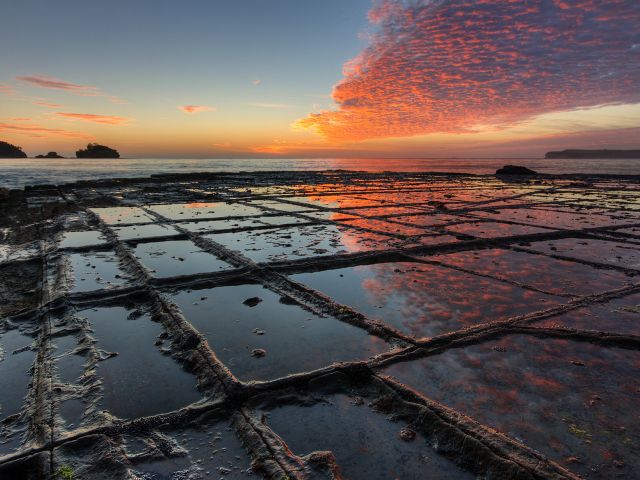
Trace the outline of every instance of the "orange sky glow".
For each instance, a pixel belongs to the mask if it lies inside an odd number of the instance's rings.
[[[116,147],[126,157],[353,157],[542,156],[546,150],[561,148],[639,148],[640,122],[640,3],[626,0],[599,2],[594,0],[518,2],[492,0],[418,1],[373,1],[363,14],[363,25],[351,35],[360,42],[356,55],[342,55],[343,70],[321,68],[336,80],[309,87],[301,69],[288,71],[285,85],[269,78],[264,66],[245,76],[224,70],[224,84],[214,76],[208,89],[206,76],[184,73],[184,84],[172,90],[168,84],[137,81],[135,76],[102,80],[100,76],[44,73],[19,71],[0,76],[0,139],[22,146],[29,155],[55,150],[68,155],[90,140]]]

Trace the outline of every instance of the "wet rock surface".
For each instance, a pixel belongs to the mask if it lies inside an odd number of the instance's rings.
[[[330,172],[161,175],[145,179],[121,179],[29,188],[0,198],[0,478],[163,479],[240,478],[539,478],[634,478],[640,475],[638,397],[640,286],[640,190],[637,177],[545,176],[501,180],[495,176]]]

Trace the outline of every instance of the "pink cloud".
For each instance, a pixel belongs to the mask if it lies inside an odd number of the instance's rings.
[[[123,117],[117,116],[99,115],[95,114],[77,113],[69,113],[57,112],[56,115],[62,117],[76,119],[84,121],[102,124],[115,125],[125,125],[132,121],[131,119]]]
[[[93,138],[90,135],[80,132],[71,131],[62,129],[56,129],[43,127],[33,124],[15,124],[0,122],[0,132],[10,133],[24,135],[32,137],[67,137],[89,139]]]
[[[63,106],[60,104],[52,103],[44,101],[37,101],[32,103],[35,105],[51,108],[57,108]]]
[[[569,0],[545,2],[482,0],[393,0],[380,2],[369,14],[370,21],[377,26],[368,47],[355,58],[345,63],[342,79],[331,93],[338,109],[312,113],[297,122],[297,126],[314,130],[326,138],[337,141],[363,140],[370,138],[399,137],[435,133],[454,133],[469,132],[488,126],[499,129],[543,113],[602,105],[640,102],[640,36],[640,2],[624,0]]]
[[[180,106],[177,108],[183,111],[183,112],[188,114],[192,114],[210,111],[216,111],[215,107],[204,106],[200,105],[187,105],[183,106]]]
[[[33,75],[29,76],[22,76],[17,78],[24,82],[43,88],[63,90],[79,95],[88,96],[100,96],[104,94],[96,87],[87,85],[77,84],[42,75]]]
[[[106,97],[111,103],[122,104],[127,103],[126,101],[116,96],[105,93],[100,88],[93,86],[73,83],[62,80],[56,78],[43,75],[32,75],[28,76],[16,77],[22,81],[41,88],[60,90],[66,91],[76,95],[85,96]]]
[[[10,85],[4,84],[0,84],[0,93],[7,96],[12,96],[16,95],[16,92],[14,88]]]

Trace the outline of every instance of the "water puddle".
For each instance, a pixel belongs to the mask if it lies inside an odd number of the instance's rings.
[[[469,251],[452,254],[427,257],[444,263],[461,267],[485,274],[518,282],[552,293],[563,293],[575,295],[587,295],[609,290],[621,288],[633,282],[633,278],[619,272],[597,269],[587,265],[551,258],[545,256],[501,249],[487,249],[473,252]]]
[[[60,248],[73,248],[93,246],[101,245],[106,243],[106,238],[98,231],[89,230],[87,231],[68,231],[63,234],[58,246]]]
[[[98,215],[107,225],[130,224],[151,223],[155,222],[155,218],[151,216],[139,207],[107,207],[105,208],[92,208],[91,211]]]
[[[205,237],[232,250],[238,251],[255,262],[269,262],[348,253],[389,249],[400,243],[398,240],[371,233],[333,225],[314,225],[298,227],[229,233],[213,234]]]
[[[433,479],[474,479],[474,475],[460,469],[456,464],[435,452],[419,432],[410,442],[400,438],[400,430],[407,425],[401,421],[392,421],[386,415],[371,408],[366,400],[361,404],[352,397],[340,393],[323,398],[322,402],[311,405],[285,405],[265,412],[267,424],[283,439],[294,453],[301,456],[317,451],[331,451],[337,461],[341,477],[353,480],[426,478]]]
[[[452,350],[426,359],[394,365],[384,372],[430,397],[462,412],[486,425],[499,429],[587,478],[593,479],[616,478],[638,478],[640,474],[640,458],[638,446],[640,427],[637,406],[640,402],[637,374],[640,363],[640,352],[599,346],[586,343],[521,336],[510,336],[499,340]]]
[[[194,291],[185,291],[172,296],[172,300],[179,306],[189,322],[204,335],[215,354],[240,380],[268,380],[329,365],[333,362],[367,358],[388,349],[388,344],[358,328],[330,317],[320,317],[294,304],[283,303],[279,295],[258,285],[241,285]],[[255,350],[265,351],[263,355]],[[256,302],[254,306],[245,305]]]
[[[567,312],[560,315],[543,320],[534,324],[535,326],[552,327],[561,327],[573,329],[582,329],[633,335],[640,335],[640,294],[636,293],[625,297],[616,299],[606,303],[599,303]]]
[[[221,478],[231,480],[253,478],[260,478],[251,470],[251,461],[245,449],[237,438],[228,421],[220,420],[205,420],[179,429],[161,428],[161,433],[168,436],[178,449],[182,449],[186,453],[182,456],[167,457],[134,464],[133,470],[147,480],[158,480],[214,478]]]
[[[428,214],[414,215],[409,215],[394,217],[392,220],[411,224],[417,227],[431,227],[445,224],[453,222],[468,221],[468,218],[447,214],[429,213]]]
[[[166,217],[173,220],[221,218],[239,216],[261,215],[264,212],[254,207],[237,203],[215,202],[192,202],[194,203],[178,204],[151,205],[149,209]]]
[[[72,398],[64,400],[59,403],[57,412],[64,421],[67,430],[72,430],[77,427],[82,423],[85,409],[85,403],[79,398]]]
[[[447,226],[446,230],[454,234],[463,234],[481,238],[495,238],[519,235],[526,235],[552,231],[539,227],[493,222],[472,222],[470,223],[463,223]]]
[[[139,258],[143,265],[149,269],[155,277],[168,277],[200,273],[215,272],[233,269],[232,266],[213,255],[202,250],[189,240],[177,240],[137,244],[134,250],[135,255]]]
[[[573,213],[551,210],[547,210],[527,208],[522,208],[518,209],[509,209],[490,211],[492,212],[478,211],[472,212],[472,215],[487,218],[491,218],[497,220],[505,220],[519,222],[546,227],[565,229],[580,229],[607,226],[617,224],[611,218],[601,215],[594,215],[589,212],[579,212]]]
[[[118,260],[114,252],[95,252],[93,253],[80,253],[68,254],[67,257],[69,259],[73,276],[73,286],[70,292],[84,292],[111,288],[125,284],[127,281],[127,276],[125,272],[120,269]]]
[[[367,217],[387,216],[396,215],[405,215],[415,213],[421,213],[425,211],[420,208],[413,207],[391,206],[382,207],[362,208],[345,210],[345,213],[349,213],[360,216]]]
[[[34,339],[15,330],[11,330],[0,334],[0,377],[2,381],[2,387],[0,391],[0,419],[4,419],[17,413],[21,410],[28,387],[31,381],[30,369],[36,353],[28,349],[22,351],[23,347],[31,345]],[[19,349],[20,353],[14,353]]]
[[[199,400],[200,396],[196,388],[196,378],[180,367],[171,357],[163,355],[155,344],[156,338],[163,330],[160,324],[154,322],[145,314],[139,317],[123,307],[112,307],[86,310],[79,313],[88,319],[99,349],[117,354],[99,362],[97,372],[102,382],[103,398],[100,405],[116,416],[122,418],[133,418],[157,414],[178,409]]]
[[[382,220],[369,219],[361,218],[362,219],[347,220],[343,221],[344,224],[359,228],[364,228],[378,231],[383,233],[406,236],[423,235],[429,233],[435,233],[432,231],[428,231],[423,228],[395,223]]]
[[[384,263],[293,275],[291,279],[309,286],[331,297],[339,303],[350,306],[371,318],[380,320],[389,325],[417,338],[433,336],[477,324],[510,318],[514,316],[545,309],[558,304],[563,299],[527,290],[508,284],[442,267],[409,263]]]
[[[76,383],[84,373],[87,359],[84,355],[71,353],[77,346],[77,339],[73,336],[69,335],[64,337],[57,337],[54,339],[55,351],[56,356],[54,362],[58,379],[64,383]]]
[[[557,240],[532,243],[531,249],[545,253],[565,256],[583,260],[596,262],[636,269],[640,269],[640,245],[634,244],[613,242],[601,240],[568,238]]]
[[[226,230],[243,228],[258,227],[266,225],[261,220],[255,217],[244,219],[219,220],[205,221],[200,221],[180,223],[180,227],[192,232],[197,232],[195,233],[221,230]]]
[[[146,238],[159,237],[178,234],[180,233],[171,226],[160,224],[155,224],[151,225],[136,226],[122,227],[117,227],[113,230],[120,240],[130,240]]]

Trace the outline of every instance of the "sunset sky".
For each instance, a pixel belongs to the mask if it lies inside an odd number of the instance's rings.
[[[22,146],[29,156],[53,150],[68,156],[85,143],[96,141],[117,148],[125,157],[336,157],[540,156],[552,148],[640,148],[640,2],[636,0],[544,0],[540,1],[434,0],[215,1],[19,1],[3,7],[0,39],[0,139]]]

